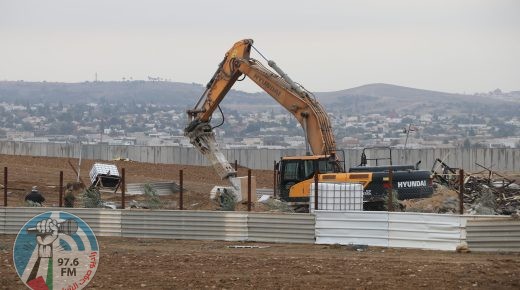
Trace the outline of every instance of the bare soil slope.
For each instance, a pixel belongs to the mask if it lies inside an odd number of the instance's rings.
[[[213,209],[217,207],[209,199],[209,192],[216,185],[228,185],[217,176],[212,167],[192,166],[187,165],[142,163],[130,161],[104,161],[82,160],[80,171],[81,179],[90,186],[89,172],[94,162],[114,164],[120,169],[125,168],[126,178],[126,183],[144,183],[156,181],[167,181],[179,183],[179,171],[183,169],[183,182],[185,194],[184,205],[186,209]],[[45,206],[53,206],[58,205],[59,195],[59,172],[64,171],[64,184],[76,182],[76,175],[69,164],[68,160],[78,169],[78,159],[24,156],[0,155],[0,167],[8,167],[8,206],[24,206],[24,195],[31,190],[32,186],[37,186],[46,199]],[[272,171],[260,170],[252,170],[252,175],[256,177],[257,188],[267,187],[272,188],[273,176]],[[176,195],[161,198],[169,208],[177,208],[178,195]],[[113,201],[117,203],[121,200],[120,193],[115,194],[104,194],[103,199]],[[248,169],[239,166],[238,176],[247,176]],[[128,196],[126,199],[127,203],[133,199],[139,200],[143,198],[138,196]],[[76,191],[77,196],[81,191]]]

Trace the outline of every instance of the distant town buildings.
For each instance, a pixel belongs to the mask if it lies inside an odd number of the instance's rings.
[[[4,140],[31,142],[67,142],[102,143],[113,145],[191,146],[188,139],[183,136],[183,130],[187,121],[183,108],[172,106],[149,104],[105,104],[101,105],[94,103],[73,105],[40,103],[34,104],[11,104],[0,102],[0,138]],[[489,148],[520,148],[520,117],[506,118],[483,116],[460,116],[455,114],[427,113],[401,115],[395,112],[385,113],[360,114],[347,116],[332,107],[330,115],[339,148],[357,148],[371,146],[391,146],[399,148],[431,148],[475,146]],[[302,128],[290,114],[282,110],[271,110],[263,112],[241,112],[230,110],[226,115],[224,124],[215,130],[222,148],[305,148],[305,140]]]

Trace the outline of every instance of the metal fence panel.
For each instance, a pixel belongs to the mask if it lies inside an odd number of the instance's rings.
[[[197,240],[212,240],[243,241],[247,239],[247,213],[229,212],[193,211],[168,211],[134,210],[122,211],[122,236],[126,237],[149,238],[192,239]]]
[[[121,210],[102,209],[82,208],[56,208],[52,210],[59,210],[71,213],[79,217],[89,225],[96,235],[101,236],[121,236]]]
[[[315,243],[315,219],[313,215],[307,214],[288,214],[256,213],[248,213],[248,241],[269,242],[300,243]]]
[[[150,183],[130,183],[126,184],[126,194],[131,195],[140,195],[145,193],[145,185],[147,184],[151,186],[151,188],[155,190],[158,195],[170,195],[179,192],[180,187],[177,183],[173,182],[154,182]]]
[[[4,234],[18,234],[23,225],[33,217],[44,212],[53,210],[52,208],[36,207],[24,207],[20,208],[5,208],[5,227]]]
[[[5,234],[17,234],[21,228],[28,220],[37,215],[49,211],[64,211],[76,215],[86,222],[92,229],[96,235],[103,236],[121,236],[121,212],[112,210],[100,209],[61,208],[38,207],[27,207],[23,208],[5,208]]]
[[[467,219],[466,230],[466,238],[469,249],[473,251],[497,251],[520,252],[520,220],[508,217],[492,218],[480,217],[480,218]]]
[[[421,213],[405,213],[389,212],[389,247],[398,247],[426,249],[445,250],[455,250],[461,243],[461,217],[457,215],[425,214]]]
[[[388,247],[388,212],[362,212],[356,211],[348,212],[316,211],[316,244],[360,244],[374,246],[379,246]]]
[[[0,208],[0,234],[4,234],[5,232],[5,225],[6,221],[5,212],[5,208]]]
[[[471,251],[520,251],[520,220],[501,216],[468,216],[410,213],[366,212],[352,211],[348,212],[316,211],[315,215],[309,214],[287,214],[205,211],[178,211],[124,210],[30,207],[21,208],[0,208],[0,234],[17,234],[22,226],[31,218],[41,213],[49,211],[65,211],[82,218],[98,236],[118,236],[144,238],[161,238],[207,240],[245,241],[303,243],[332,244],[361,244],[373,246],[400,247],[445,250],[453,250],[466,240]]]

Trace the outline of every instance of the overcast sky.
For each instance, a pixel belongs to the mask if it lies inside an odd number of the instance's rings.
[[[174,81],[206,84],[226,52],[236,41],[246,38],[253,38],[256,46],[265,56],[276,61],[293,79],[312,91],[335,91],[371,83],[388,83],[426,89],[460,93],[486,92],[498,88],[505,91],[520,90],[520,0],[437,0],[427,1],[407,0],[353,1],[312,0],[263,0],[259,1],[193,0],[180,1],[172,0],[87,0],[83,1],[61,0],[0,0],[0,80],[79,82],[94,79],[96,72],[99,80],[145,79],[149,76],[166,78]],[[252,92],[261,90],[250,82],[238,83],[234,88]],[[260,59],[260,55],[252,54],[254,58]]]

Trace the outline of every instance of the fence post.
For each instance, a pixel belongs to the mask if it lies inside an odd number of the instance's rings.
[[[124,209],[125,209],[125,190],[126,186],[125,185],[126,183],[125,168],[122,168],[122,172],[121,189],[121,194],[122,204],[121,208]]]
[[[317,170],[315,171],[314,180],[315,187],[314,198],[314,209],[317,210],[318,210],[318,185],[319,177],[318,179],[319,171]]]
[[[277,186],[277,175],[276,160],[274,161],[273,172],[273,197],[276,198]]]
[[[184,209],[183,206],[183,170],[180,170],[179,173],[179,206],[179,210],[183,210]]]
[[[236,159],[235,158],[234,164],[234,168],[237,173],[238,171],[238,163]]]
[[[248,169],[248,189],[247,187],[248,193],[248,202],[247,200],[248,206],[248,211],[251,211],[251,169]]]
[[[464,211],[464,199],[463,201],[464,195],[464,170],[462,169],[460,169],[459,174],[459,214],[463,215]]]
[[[389,168],[388,177],[388,185],[389,183],[388,191],[387,206],[387,210],[391,212],[394,211],[393,196],[393,172],[392,168]]]
[[[7,207],[7,196],[8,178],[8,168],[6,167],[4,167],[4,207]]]
[[[59,180],[59,207],[61,208],[63,205],[63,171],[60,171]]]

